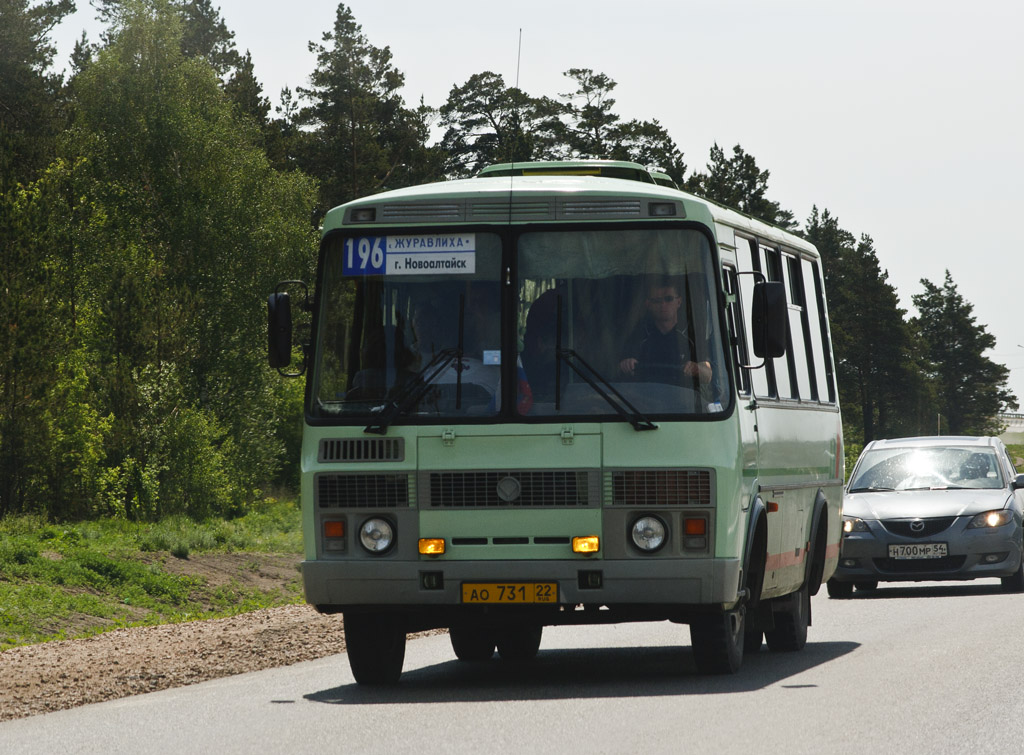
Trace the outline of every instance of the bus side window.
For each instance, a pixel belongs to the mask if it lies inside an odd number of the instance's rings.
[[[728,303],[726,311],[728,334],[735,370],[735,378],[739,393],[744,394],[749,394],[751,390],[750,377],[750,370],[742,366],[749,364],[745,330],[743,324],[736,269],[725,265],[723,269],[723,278],[726,295],[734,296],[735,300]]]
[[[772,360],[768,360],[763,367],[749,371],[749,380],[755,396],[764,398],[777,396]],[[752,240],[736,235],[737,259],[742,268],[744,261],[749,259],[750,264],[749,270],[765,273],[761,255],[761,248]],[[738,277],[741,306],[739,311],[748,318],[753,310],[752,305],[755,276],[743,275]],[[744,320],[740,332],[740,336],[745,329],[745,351],[748,360],[753,358],[753,335],[748,326],[750,321]],[[747,360],[746,364],[760,364],[760,359],[752,362]]]
[[[808,300],[812,336],[821,349],[815,349],[816,367],[815,375],[818,382],[819,401],[835,404],[836,398],[835,376],[833,370],[829,331],[825,311],[822,279],[819,264],[808,260],[804,260],[804,277],[808,293],[813,293]],[[813,292],[810,286],[813,281]]]
[[[799,398],[799,393],[794,373],[793,352],[792,343],[793,337],[787,322],[787,344],[786,353],[782,356],[771,360],[775,375],[777,394],[780,398]],[[770,281],[784,282],[782,260],[779,250],[761,245],[761,250],[765,260],[765,277]]]
[[[784,263],[783,269],[788,297],[789,347],[792,357],[790,362],[798,391],[797,395],[805,399],[810,398],[816,399],[816,388],[813,381],[814,367],[809,339],[809,327],[807,323],[804,291],[799,258],[790,254],[783,254],[782,258]]]

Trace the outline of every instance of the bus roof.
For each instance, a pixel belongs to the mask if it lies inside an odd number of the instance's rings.
[[[655,179],[645,167],[639,164],[625,161],[599,160],[576,160],[574,161],[559,161],[512,163],[498,164],[485,167],[478,173],[478,177],[559,175],[568,176],[597,176],[609,178],[618,178],[655,184]]]
[[[793,233],[707,199],[656,182],[650,171],[637,163],[603,160],[573,161],[488,165],[476,177],[445,181],[392,190],[354,200],[328,211],[322,229],[323,234],[343,227],[362,226],[368,230],[378,225],[450,225],[454,223],[518,223],[569,220],[587,222],[635,220],[697,220],[713,228],[720,243],[733,246],[736,231],[794,248],[818,256],[814,246]],[[650,206],[673,202],[680,208],[675,215],[650,215]],[[510,201],[510,191],[517,201]],[[586,194],[586,202],[578,197]]]

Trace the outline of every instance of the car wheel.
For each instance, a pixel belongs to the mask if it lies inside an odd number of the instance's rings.
[[[362,685],[395,684],[401,676],[406,644],[406,633],[398,617],[386,615],[357,613],[344,615],[343,619],[347,654],[352,672],[357,682]]]
[[[797,592],[781,600],[782,609],[774,611],[774,628],[765,632],[765,639],[770,650],[775,652],[784,651],[799,651],[806,645],[807,633],[810,617],[810,594],[809,587],[806,582]]]
[[[743,658],[745,634],[745,606],[734,610],[696,616],[690,623],[691,645],[697,672],[703,674],[732,674],[739,670]]]
[[[1013,593],[1024,592],[1024,557],[1022,557],[1021,564],[1016,572],[1012,576],[1001,578],[1001,587],[1004,592],[1009,592]]]
[[[853,583],[847,582],[841,582],[834,579],[828,579],[826,586],[829,597],[835,599],[845,599],[851,597],[853,593],[854,587]]]
[[[872,580],[870,581],[861,581],[854,583],[854,585],[857,591],[872,591],[878,588],[878,580]]]
[[[483,627],[470,625],[459,625],[450,627],[449,632],[451,644],[458,660],[468,662],[479,662],[491,659],[495,651],[496,641],[494,632]]]
[[[525,624],[523,625],[514,625],[500,630],[497,635],[496,642],[498,653],[503,661],[529,661],[534,659],[538,652],[542,637],[543,628],[541,625]]]

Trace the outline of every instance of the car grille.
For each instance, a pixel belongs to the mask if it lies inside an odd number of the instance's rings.
[[[919,519],[903,519],[881,520],[881,524],[888,532],[905,537],[918,538],[930,537],[947,529],[952,525],[957,517],[943,517],[939,518]],[[912,525],[917,523],[923,524],[923,528],[919,530],[912,529]]]
[[[873,559],[876,568],[882,573],[907,574],[911,573],[924,575],[945,572],[951,572],[962,568],[966,560],[966,556],[961,555],[930,559],[919,559],[901,560],[886,558],[879,558]]]

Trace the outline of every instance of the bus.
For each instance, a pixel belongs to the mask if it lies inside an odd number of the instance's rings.
[[[455,657],[462,661],[528,661],[539,652],[544,626],[650,621],[688,624],[692,656],[682,654],[679,668],[705,674],[736,673],[746,652],[800,650],[806,644],[812,597],[838,566],[844,469],[843,439],[820,258],[814,246],[792,233],[657,182],[642,165],[607,160],[493,165],[472,178],[388,191],[337,206],[325,215],[315,286],[285,281],[268,298],[269,363],[284,374],[306,376],[301,482],[304,597],[321,613],[340,613],[353,677],[360,685],[397,683],[403,669],[407,633],[447,628]],[[308,321],[304,339],[293,335],[291,297]]]

